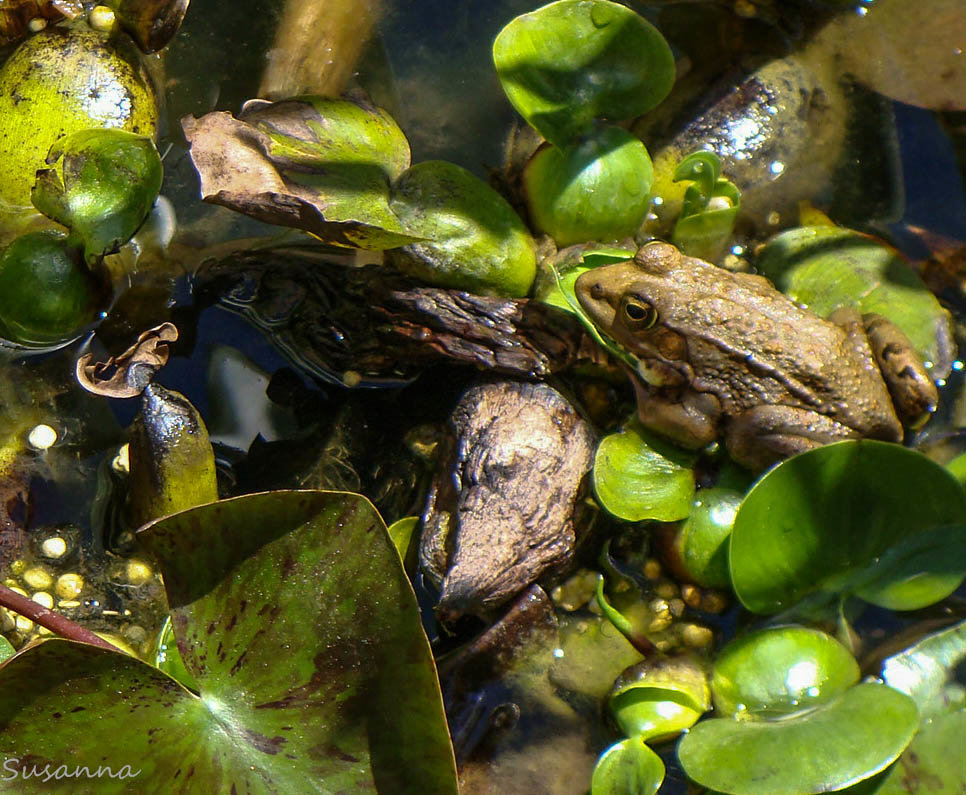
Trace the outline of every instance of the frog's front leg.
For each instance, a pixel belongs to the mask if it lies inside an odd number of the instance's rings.
[[[836,441],[859,436],[858,432],[824,415],[802,408],[773,405],[762,405],[747,410],[731,418],[725,430],[725,444],[730,456],[738,463],[757,473],[794,454]]]
[[[893,323],[883,316],[872,313],[862,314],[862,319],[872,352],[880,369],[899,417],[908,427],[917,428],[924,424],[935,410],[938,402],[938,392],[935,384],[906,335]]]
[[[719,425],[721,414],[720,402],[714,395],[690,390],[682,391],[652,388],[632,377],[637,400],[638,416],[644,426],[661,434],[687,449],[698,449],[714,441],[719,435]]]

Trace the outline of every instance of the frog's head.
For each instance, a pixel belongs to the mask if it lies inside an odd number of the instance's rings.
[[[687,293],[678,279],[682,262],[686,259],[674,246],[657,242],[645,245],[638,252],[635,259],[593,269],[581,275],[576,281],[575,292],[581,306],[599,330],[610,338],[636,362],[636,374],[644,381],[654,386],[677,386],[689,381],[688,347],[685,337],[666,323],[666,318],[673,314],[674,304],[687,300]]]

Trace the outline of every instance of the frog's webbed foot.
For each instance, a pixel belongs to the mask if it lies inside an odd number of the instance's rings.
[[[826,416],[801,408],[783,406],[763,405],[748,410],[732,418],[725,430],[725,443],[730,456],[738,463],[755,472],[761,471],[794,454],[836,441],[859,436],[853,429]]]
[[[938,400],[938,392],[935,384],[908,338],[895,324],[878,314],[868,313],[861,316],[873,354],[878,364],[900,419],[911,427],[916,428],[924,424],[935,410]]]

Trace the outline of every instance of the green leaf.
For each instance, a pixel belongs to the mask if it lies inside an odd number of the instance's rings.
[[[730,588],[728,558],[729,538],[737,511],[743,498],[743,493],[729,488],[716,487],[697,490],[688,515],[675,536],[677,555],[688,577],[698,584],[707,587]]]
[[[4,662],[15,654],[15,649],[5,637],[0,636],[0,663]]]
[[[278,492],[249,495],[196,508],[161,520],[138,533],[160,562],[181,656],[201,692],[197,696],[157,669],[124,655],[55,639],[20,653],[0,669],[0,751],[7,759],[29,755],[30,763],[140,768],[134,789],[177,786],[179,780],[198,792],[457,792],[455,769],[433,663],[413,594],[381,520],[370,503],[357,495],[317,492]],[[133,781],[101,778],[96,792],[131,792]],[[51,786],[34,779],[6,783],[19,792],[50,792]],[[54,791],[76,792],[77,781],[65,778]]]
[[[178,681],[187,688],[194,691],[198,690],[197,685],[185,666],[177,646],[170,615],[165,621],[159,634],[154,662],[158,668]]]
[[[950,710],[951,703],[961,707],[963,700],[963,686],[955,682],[957,668],[966,658],[966,622],[961,622],[929,635],[903,651],[884,660],[881,671],[882,679],[892,687],[906,693],[916,701],[920,714],[924,720]]]
[[[966,514],[966,492],[947,470],[919,453],[894,444],[868,440],[849,440],[813,449],[785,461],[764,475],[746,496],[735,518],[729,551],[732,582],[739,599],[748,609],[760,613],[773,613],[789,607],[813,592],[834,594],[848,588],[857,573],[871,565],[892,546],[924,530],[959,520]]]
[[[630,521],[653,519],[661,521],[674,521],[686,517],[696,488],[692,468],[695,458],[694,454],[680,449],[651,433],[634,420],[622,432],[603,437],[596,451],[592,478],[595,494],[602,507],[615,516]]]
[[[43,346],[67,341],[78,335],[85,326],[93,322],[104,300],[102,287],[84,263],[80,249],[61,233],[52,229],[19,235],[0,255],[0,333],[6,339],[29,346]]]
[[[938,602],[954,592],[966,577],[966,525],[960,524],[932,528],[917,534],[894,545],[860,574],[854,587],[855,594],[868,602],[893,610],[916,610]]]
[[[502,85],[513,107],[547,140],[564,147],[586,132],[595,117],[618,121],[639,115],[658,104],[669,92],[676,76],[673,55],[660,32],[632,10],[607,0],[561,0],[515,18],[497,36],[493,46],[493,60]]]
[[[687,775],[703,786],[735,795],[801,795],[842,789],[874,775],[892,763],[909,743],[916,731],[918,719],[915,703],[906,695],[881,684],[863,683],[849,689],[836,698],[813,709],[774,721],[747,721],[719,718],[698,723],[681,741],[678,747],[678,757]]]
[[[888,774],[881,786],[875,790],[876,795],[961,795],[966,778],[966,756],[963,752],[963,739],[966,735],[966,709],[940,716],[923,726]]]
[[[481,180],[462,167],[443,161],[425,161],[414,166],[401,175],[394,185],[390,207],[406,226],[424,239],[393,252],[393,263],[401,269],[431,284],[490,295],[521,297],[528,293],[536,273],[535,246],[529,232],[516,212],[502,196]]]
[[[665,776],[665,767],[660,757],[644,743],[641,737],[633,737],[622,740],[608,748],[600,758],[594,770],[591,785],[591,795],[651,795],[659,790]]]
[[[546,146],[538,150],[528,163],[523,174],[523,186],[532,224],[537,230],[551,235],[559,246],[594,240],[615,240],[635,234],[647,214],[653,173],[650,157],[642,142],[622,128],[611,126],[596,127],[569,148]]]
[[[712,692],[716,709],[728,715],[744,717],[778,716],[787,715],[829,700],[856,683],[860,674],[858,663],[845,647],[828,634],[811,628],[798,626],[780,626],[758,630],[733,640],[720,652],[713,669]]]
[[[771,239],[756,257],[755,264],[779,289],[824,317],[839,306],[852,306],[864,313],[874,312],[887,317],[903,331],[924,361],[932,364],[932,375],[938,378],[948,374],[954,349],[949,315],[911,267],[895,250],[874,238],[846,229],[830,226],[810,226],[788,230]]]
[[[208,113],[200,119],[187,117],[181,122],[191,147],[190,156],[201,177],[202,198],[270,223],[302,229],[332,244],[380,251],[421,239],[405,228],[389,207],[390,185],[409,165],[409,143],[389,114],[379,108],[342,99],[307,97],[273,103],[258,101],[248,103],[237,120],[225,112]]]
[[[69,228],[73,236],[83,241],[86,260],[91,263],[105,254],[113,252],[130,239],[145,220],[160,192],[163,176],[161,159],[151,138],[118,129],[90,129],[80,131],[59,140],[52,146],[46,160],[53,167],[39,170],[31,195],[35,207],[47,216]]]

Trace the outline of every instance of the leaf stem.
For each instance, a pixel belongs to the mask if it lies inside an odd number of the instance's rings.
[[[82,642],[116,652],[117,648],[94,633],[59,614],[28,598],[0,584],[0,606],[5,607],[25,617],[64,638]]]

